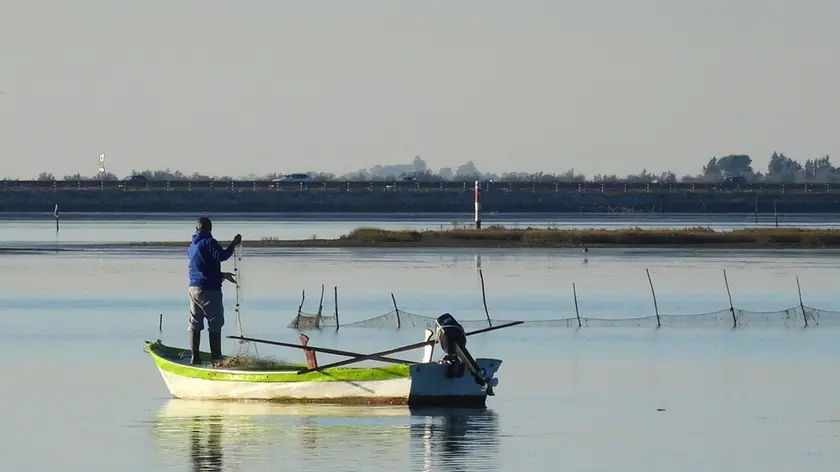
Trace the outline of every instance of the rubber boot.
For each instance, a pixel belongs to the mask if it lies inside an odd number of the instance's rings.
[[[209,339],[211,354],[211,361],[215,361],[220,360],[222,356],[221,351],[221,332],[209,332]]]
[[[190,348],[192,352],[191,363],[195,365],[201,364],[200,349],[201,331],[189,330],[191,335],[190,342]]]

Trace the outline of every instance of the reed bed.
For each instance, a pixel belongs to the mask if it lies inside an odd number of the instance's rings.
[[[693,246],[771,248],[791,247],[808,248],[825,248],[840,247],[840,229],[782,228],[754,228],[720,231],[705,227],[698,227],[671,229],[645,229],[639,228],[601,229],[508,228],[501,226],[490,226],[479,230],[464,227],[436,230],[392,230],[373,228],[358,228],[336,239],[318,239],[286,240],[269,237],[243,242],[248,247],[424,247],[428,248],[519,247],[527,248],[578,247],[688,247]],[[140,246],[187,246],[186,242],[144,242]]]
[[[435,231],[389,230],[370,228],[359,228],[336,240],[364,244],[400,244],[430,247],[463,246],[494,244],[527,247],[625,246],[686,246],[703,245],[773,247],[783,246],[822,247],[840,246],[840,229],[768,228],[755,228],[724,231],[717,231],[707,227],[697,227],[677,229],[643,229],[638,227],[622,229],[557,229],[535,228],[507,228],[500,226],[491,226],[483,229],[459,228]]]

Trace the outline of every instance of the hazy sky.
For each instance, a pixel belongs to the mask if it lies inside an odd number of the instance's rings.
[[[216,174],[316,171],[349,172],[380,163],[409,163],[418,153],[435,169],[473,160],[481,171],[563,171],[570,168],[588,174],[671,170],[694,174],[713,155],[749,153],[762,171],[774,149],[803,160],[828,154],[840,161],[840,0],[686,0],[408,1],[152,0],[0,0],[0,176],[33,177],[39,172],[94,174],[99,152],[106,152],[108,169],[123,177],[133,169],[165,168]]]

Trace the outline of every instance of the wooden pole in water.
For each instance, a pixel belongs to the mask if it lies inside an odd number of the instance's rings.
[[[802,295],[801,288],[798,275],[797,277],[796,275],[796,280],[798,292],[799,301],[804,320],[804,327],[808,327],[808,319],[807,314],[805,310]]]
[[[162,322],[163,316],[162,312],[159,316],[159,336],[162,340]]]
[[[646,269],[647,276],[649,283],[651,289],[655,312],[657,323],[657,328],[660,328],[661,326],[660,316],[658,310],[658,306],[655,294],[654,286],[652,280],[649,270],[650,269]]]
[[[339,319],[338,301],[338,297],[337,286],[335,286],[334,289],[334,298],[335,312],[336,328],[336,332],[338,332],[340,326]]]
[[[305,290],[302,290],[302,298],[298,311],[295,322],[295,328],[299,328],[299,325],[300,319],[302,315],[302,308],[304,304],[305,300]]]
[[[779,227],[779,223],[777,209],[776,200],[774,199],[773,203],[774,213],[775,223],[775,227],[777,228]]]
[[[492,327],[492,322],[489,313],[486,300],[486,296],[485,285],[483,276],[483,272],[481,268],[479,268],[480,284],[481,282],[482,299],[485,313],[487,321],[488,321],[488,325]]]
[[[391,293],[392,302],[393,304],[396,316],[397,326],[398,331],[401,327],[401,323],[399,310],[393,293]]]
[[[735,314],[734,307],[732,300],[730,288],[728,282],[728,280],[725,269],[723,269],[725,284],[729,300],[730,307],[730,311],[732,315],[733,321],[733,329],[737,328],[737,319]]]
[[[316,314],[315,320],[316,328],[320,329],[321,327],[321,322],[323,307],[323,302],[325,286],[322,284],[318,310]]]
[[[321,315],[322,313],[323,307],[323,303],[324,293],[325,287],[323,283],[322,286],[320,298],[319,302],[318,315]]]
[[[577,319],[578,323],[578,327],[579,329],[582,325],[581,320],[579,312],[578,301],[576,295],[576,289],[574,281],[572,284],[573,288],[573,295],[576,314]]]

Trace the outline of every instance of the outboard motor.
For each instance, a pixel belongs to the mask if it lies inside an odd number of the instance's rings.
[[[453,377],[460,377],[468,369],[473,376],[477,384],[486,387],[488,395],[494,395],[493,390],[484,370],[479,367],[474,359],[466,348],[466,334],[463,328],[450,313],[445,313],[436,319],[436,337],[445,355],[441,361],[449,365],[448,374]]]

